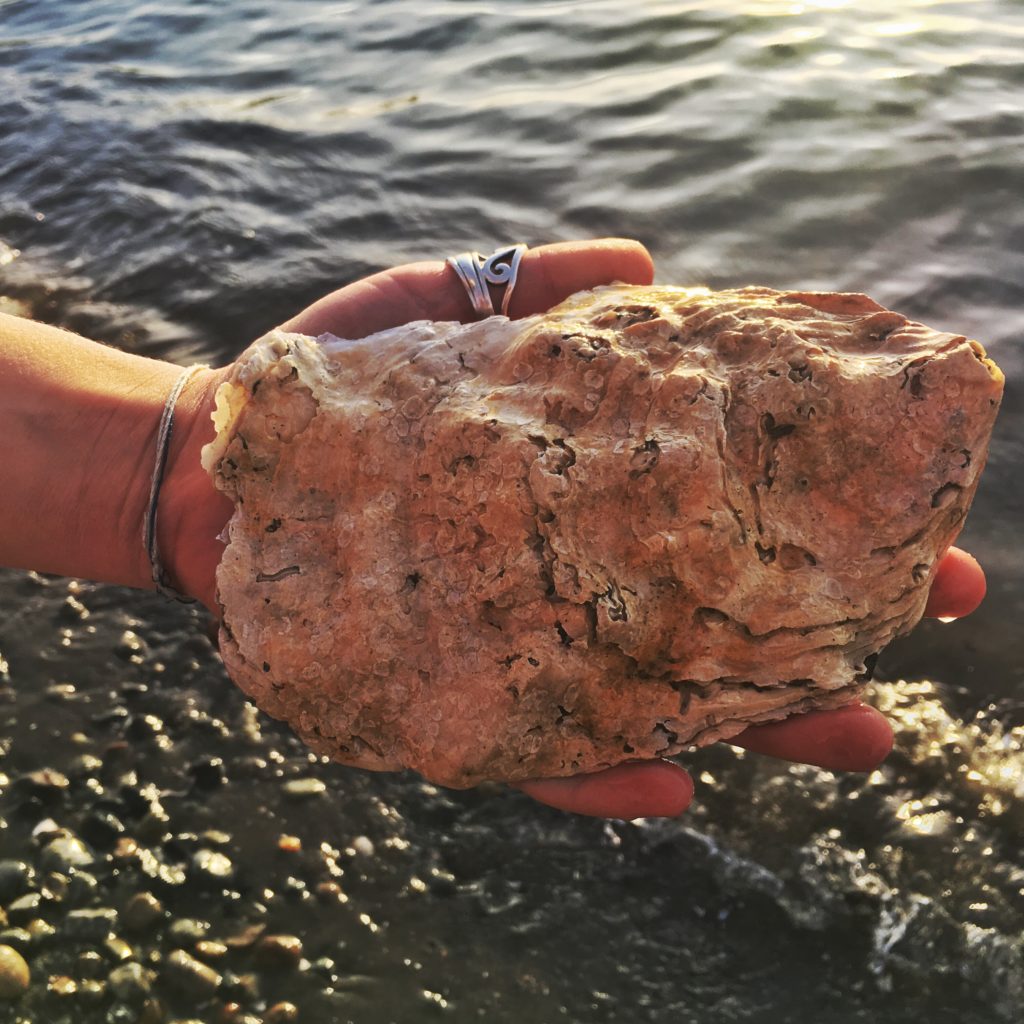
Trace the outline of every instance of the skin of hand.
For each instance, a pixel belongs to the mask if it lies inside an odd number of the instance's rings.
[[[147,506],[158,424],[165,401],[181,371],[177,366],[113,350],[54,328],[0,313],[0,430],[8,443],[4,460],[0,460],[0,564],[152,589],[148,561],[142,547],[141,526]],[[234,507],[216,490],[200,463],[200,449],[215,436],[211,419],[216,388],[231,374],[227,367],[195,373],[178,399],[159,511],[158,544],[174,586],[204,603],[216,616],[215,571],[223,551],[220,535]],[[466,321],[477,319],[456,273],[440,261],[411,264],[379,273],[328,294],[281,326],[287,330],[358,338],[415,320]],[[693,781],[679,765],[669,761],[627,763],[592,774],[522,783],[519,788],[540,802],[575,813],[625,819],[682,814],[693,797]],[[888,754],[894,737],[882,714],[857,704],[831,711],[814,712],[746,730],[733,743],[768,755],[838,770],[871,770]],[[509,313],[514,318],[543,312],[576,291],[616,281],[646,286],[654,279],[651,257],[639,243],[618,238],[540,246],[525,253]],[[985,594],[985,576],[972,556],[953,548],[944,557],[933,584],[926,614],[958,618],[974,610]]]
[[[198,378],[178,409],[185,426],[178,440],[168,481],[169,531],[163,550],[178,554],[173,568],[180,583],[216,613],[213,576],[221,545],[210,541],[219,534],[231,511],[230,502],[216,492],[199,466],[198,451],[213,435],[209,417],[214,389],[229,371],[220,369]],[[414,320],[469,321],[477,318],[455,273],[442,262],[422,262],[384,271],[327,295],[281,326],[314,336],[326,332],[355,339]],[[856,704],[839,709],[808,713],[779,722],[750,728],[732,741],[735,745],[781,758],[839,770],[871,770],[889,754],[894,736],[885,718],[873,708]],[[519,788],[538,801],[575,813],[624,819],[679,815],[694,796],[690,776],[673,761],[626,763],[597,773],[522,783]],[[541,246],[526,252],[509,311],[513,319],[545,311],[575,291],[617,281],[646,286],[653,280],[653,264],[645,248],[629,240],[606,239]],[[943,560],[933,586],[927,614],[957,618],[972,611],[984,597],[985,578],[975,559],[955,548]]]

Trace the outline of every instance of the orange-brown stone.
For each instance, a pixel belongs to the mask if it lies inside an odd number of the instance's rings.
[[[411,768],[444,785],[564,775],[677,752],[798,711],[840,705],[855,697],[879,650],[919,621],[938,561],[960,529],[983,467],[1003,379],[977,342],[931,330],[856,294],[611,286],[575,295],[547,314],[512,323],[499,317],[471,325],[420,322],[357,341],[272,333],[249,348],[218,395],[218,438],[203,455],[216,484],[237,503],[218,577],[223,658],[233,679],[269,714],[287,720],[314,749],[346,763],[376,769]]]

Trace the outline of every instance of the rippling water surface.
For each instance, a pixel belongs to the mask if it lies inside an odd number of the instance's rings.
[[[225,680],[191,613],[112,589],[2,573],[0,581],[0,857],[26,855],[32,824],[17,814],[12,779],[44,764],[60,766],[127,736],[135,781],[173,792],[197,757],[220,757],[232,785],[178,811],[194,831],[228,820],[241,904],[202,908],[221,931],[259,896],[276,925],[303,935],[308,957],[335,961],[316,984],[293,982],[305,1022],[418,1020],[700,1022],[1018,1021],[1024,994],[1024,675],[1020,468],[1024,451],[1024,8],[1014,0],[798,0],[426,2],[0,0],[0,308],[25,310],[119,345],[176,360],[228,360],[253,338],[326,290],[383,266],[521,238],[529,242],[607,234],[639,237],[652,249],[663,282],[862,290],[912,316],[980,338],[1008,375],[1007,397],[981,490],[963,540],[989,568],[990,599],[968,622],[925,625],[884,657],[877,701],[897,723],[898,752],[867,779],[775,764],[722,747],[686,759],[700,780],[696,808],[681,822],[608,825],[560,816],[499,789],[448,795],[409,779],[371,776],[310,762],[281,729],[258,723]],[[307,850],[369,836],[375,855],[347,852],[344,904],[258,893],[270,859],[267,834],[301,834]],[[281,780],[303,772],[329,783],[315,814],[281,796]],[[42,1001],[35,1020],[86,1019],[84,1009]],[[168,723],[165,743],[141,744],[147,712]],[[167,903],[184,913],[190,900],[164,878]],[[108,900],[124,898],[126,875],[110,872]],[[42,952],[38,963],[60,970],[59,951]]]

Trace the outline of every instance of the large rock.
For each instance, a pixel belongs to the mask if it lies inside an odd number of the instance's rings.
[[[563,775],[677,752],[798,711],[840,705],[856,696],[880,649],[919,621],[938,560],[960,529],[981,472],[1002,389],[1002,376],[978,343],[916,324],[860,295],[610,286],[574,296],[544,316],[513,322],[498,317],[473,325],[419,322],[357,341],[272,332],[247,351],[218,395],[218,437],[203,455],[217,485],[237,502],[218,579],[223,657],[232,677],[268,714],[287,720],[315,751],[374,770],[409,767],[447,785]]]

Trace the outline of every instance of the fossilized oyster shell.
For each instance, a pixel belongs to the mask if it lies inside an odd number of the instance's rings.
[[[959,530],[982,469],[1003,380],[978,343],[928,329],[855,294],[612,286],[578,294],[545,315],[513,323],[499,317],[471,325],[419,322],[357,341],[272,333],[249,348],[218,395],[218,437],[203,455],[217,485],[237,502],[218,579],[223,657],[231,675],[265,712],[288,721],[316,752],[372,769],[410,768],[448,786],[569,774],[727,738],[751,724],[852,700],[882,647],[919,621],[937,561]]]

